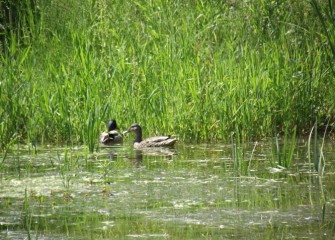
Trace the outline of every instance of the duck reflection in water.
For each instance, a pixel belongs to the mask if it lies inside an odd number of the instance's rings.
[[[151,159],[162,159],[169,161],[173,160],[173,156],[177,155],[177,151],[175,149],[165,148],[154,148],[148,149],[150,148],[146,148],[144,149],[136,149],[134,150],[135,156],[134,155],[128,156],[128,160],[132,161],[135,165],[135,166],[139,166],[141,165],[143,161],[143,157],[147,157]]]

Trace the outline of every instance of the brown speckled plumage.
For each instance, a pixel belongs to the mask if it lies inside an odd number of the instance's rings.
[[[134,123],[136,124],[132,124],[128,130],[123,133],[133,132],[135,133],[135,137],[134,146],[136,148],[158,147],[169,147],[174,145],[177,141],[177,139],[175,138],[171,138],[168,136],[159,136],[148,138],[143,140],[142,137],[142,130],[138,123]]]

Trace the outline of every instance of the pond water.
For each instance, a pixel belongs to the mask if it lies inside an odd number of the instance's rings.
[[[135,150],[127,143],[120,145],[101,149],[93,154],[89,154],[86,148],[37,147],[36,151],[23,146],[17,146],[9,153],[0,166],[0,239],[308,239],[335,239],[335,148],[330,140],[319,147],[318,156],[323,160],[319,173],[315,170],[308,143],[301,139],[294,150],[293,158],[286,169],[278,165],[278,155],[272,141],[245,144],[238,146],[230,144],[216,144],[184,145],[180,143],[173,149]]]

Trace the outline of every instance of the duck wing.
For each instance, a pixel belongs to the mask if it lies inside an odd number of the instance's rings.
[[[114,138],[121,137],[120,133],[118,131],[114,130],[108,132],[110,138]]]
[[[138,148],[155,147],[165,147],[172,146],[176,143],[177,139],[172,139],[168,136],[156,136],[158,137],[154,137],[148,138],[139,143],[136,144],[137,149]]]
[[[122,139],[122,137],[117,131],[113,130],[108,132],[103,132],[100,137],[100,141],[102,144],[109,145],[113,143],[116,143],[121,141]]]
[[[100,136],[100,141],[101,143],[105,143],[109,138],[109,133],[107,132],[103,132]]]
[[[154,136],[156,137],[151,137],[144,140],[144,141],[151,142],[160,142],[165,141],[171,138],[168,136]]]

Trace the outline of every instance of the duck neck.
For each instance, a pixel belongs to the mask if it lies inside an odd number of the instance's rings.
[[[135,139],[134,143],[140,143],[142,140],[142,132],[141,128],[138,128],[135,133],[136,137],[135,135]]]

